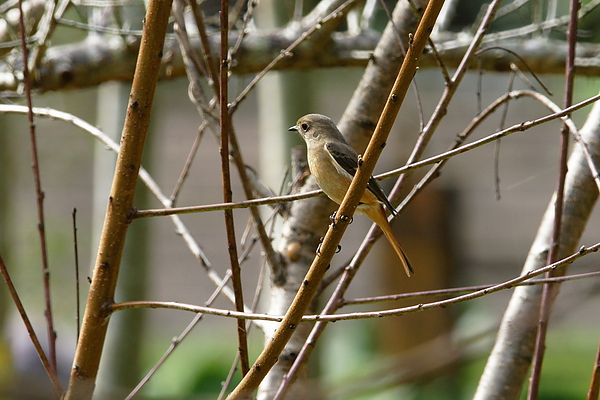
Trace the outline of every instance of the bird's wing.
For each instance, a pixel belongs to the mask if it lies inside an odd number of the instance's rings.
[[[325,148],[333,160],[338,170],[341,173],[346,172],[352,179],[356,173],[358,166],[358,155],[349,145],[341,143],[329,142],[325,146]],[[383,203],[388,208],[392,214],[396,215],[396,211],[375,179],[371,175],[366,188],[373,193],[377,199]]]
[[[349,175],[350,179],[352,179],[356,173],[358,166],[358,156],[354,150],[349,146],[341,143],[329,142],[324,145],[326,150],[334,162],[334,164],[340,173],[345,173]]]

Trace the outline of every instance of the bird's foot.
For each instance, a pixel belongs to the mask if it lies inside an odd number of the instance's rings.
[[[350,224],[353,222],[353,218],[348,216],[342,215],[339,220],[348,224]],[[337,213],[337,211],[334,211],[330,218],[331,225],[335,225]]]
[[[320,255],[320,251],[324,238],[325,237],[320,237],[319,243],[316,249],[316,254],[319,255]],[[335,252],[336,254],[340,252],[341,250],[341,245],[338,245],[336,250]]]

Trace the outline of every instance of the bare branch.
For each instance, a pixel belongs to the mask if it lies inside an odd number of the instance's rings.
[[[131,81],[139,46],[139,38],[131,36],[124,38],[112,35],[99,36],[93,35],[79,43],[48,48],[43,63],[37,72],[33,87],[38,92],[90,87],[109,81]],[[285,70],[367,65],[372,53],[381,37],[369,30],[353,37],[340,33],[333,33],[326,48],[319,43],[307,42],[301,52],[295,53],[294,60],[284,57],[271,70]],[[290,36],[289,30],[277,31],[250,31],[242,42],[231,68],[232,73],[241,75],[260,72],[281,54],[281,50],[289,47],[299,38],[302,32]],[[567,45],[562,41],[539,38],[507,38],[495,40],[494,44],[520,54],[536,73],[559,73],[563,71]],[[438,53],[447,68],[457,68],[472,37],[456,34],[444,40],[436,40]],[[174,37],[166,40],[159,79],[171,79],[184,76],[185,72],[182,55]],[[592,76],[600,76],[599,44],[579,43],[575,63],[578,73]],[[479,58],[483,69],[494,71],[510,71],[510,64],[515,61],[510,55],[492,51],[482,54]],[[0,72],[0,91],[17,91],[20,78],[5,67]],[[429,53],[422,57],[420,68],[437,67],[435,58]],[[218,51],[218,35],[211,33],[208,38],[212,51]],[[199,38],[190,38],[190,43],[197,51],[201,50]],[[233,31],[230,36],[232,41],[236,40],[240,32]]]
[[[41,183],[41,177],[39,163],[36,129],[34,118],[33,107],[31,95],[32,90],[31,85],[31,72],[28,63],[23,63],[23,77],[25,89],[25,94],[28,111],[29,132],[32,160],[32,165],[35,189],[38,221],[38,231],[40,239],[40,248],[42,267],[42,277],[44,294],[46,325],[47,323],[47,336],[49,351],[49,359],[53,372],[57,374],[56,338],[51,301],[51,290],[47,240],[45,228],[45,222],[44,201],[45,195]],[[29,50],[26,41],[25,25],[22,4],[22,0],[19,0],[19,25],[22,55],[25,60],[29,59]]]
[[[387,317],[394,317],[452,305],[472,300],[505,290],[517,288],[539,287],[545,280],[534,285],[530,284],[522,284],[535,277],[560,268],[564,268],[580,258],[600,250],[600,242],[588,247],[583,246],[578,251],[563,258],[554,263],[523,273],[516,277],[494,285],[483,287],[471,292],[447,299],[417,304],[405,307],[395,308],[385,310],[347,313],[305,315],[301,317],[300,322],[321,322],[326,323],[346,320],[367,319],[377,319]],[[111,312],[115,312],[133,309],[145,308],[156,309],[169,309],[214,315],[228,318],[264,321],[282,322],[286,316],[260,313],[245,312],[241,313],[236,311],[176,302],[154,301],[128,301],[130,302],[114,303],[110,306]]]

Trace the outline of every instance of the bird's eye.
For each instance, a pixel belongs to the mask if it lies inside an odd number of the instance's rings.
[[[303,123],[302,125],[301,123],[301,127],[303,131],[307,131],[309,126],[308,125],[307,123]]]

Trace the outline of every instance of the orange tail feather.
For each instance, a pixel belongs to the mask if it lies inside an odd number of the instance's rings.
[[[364,213],[378,225],[397,254],[408,277],[409,277],[414,273],[409,260],[403,251],[386,217],[382,206],[378,205],[363,210]]]

